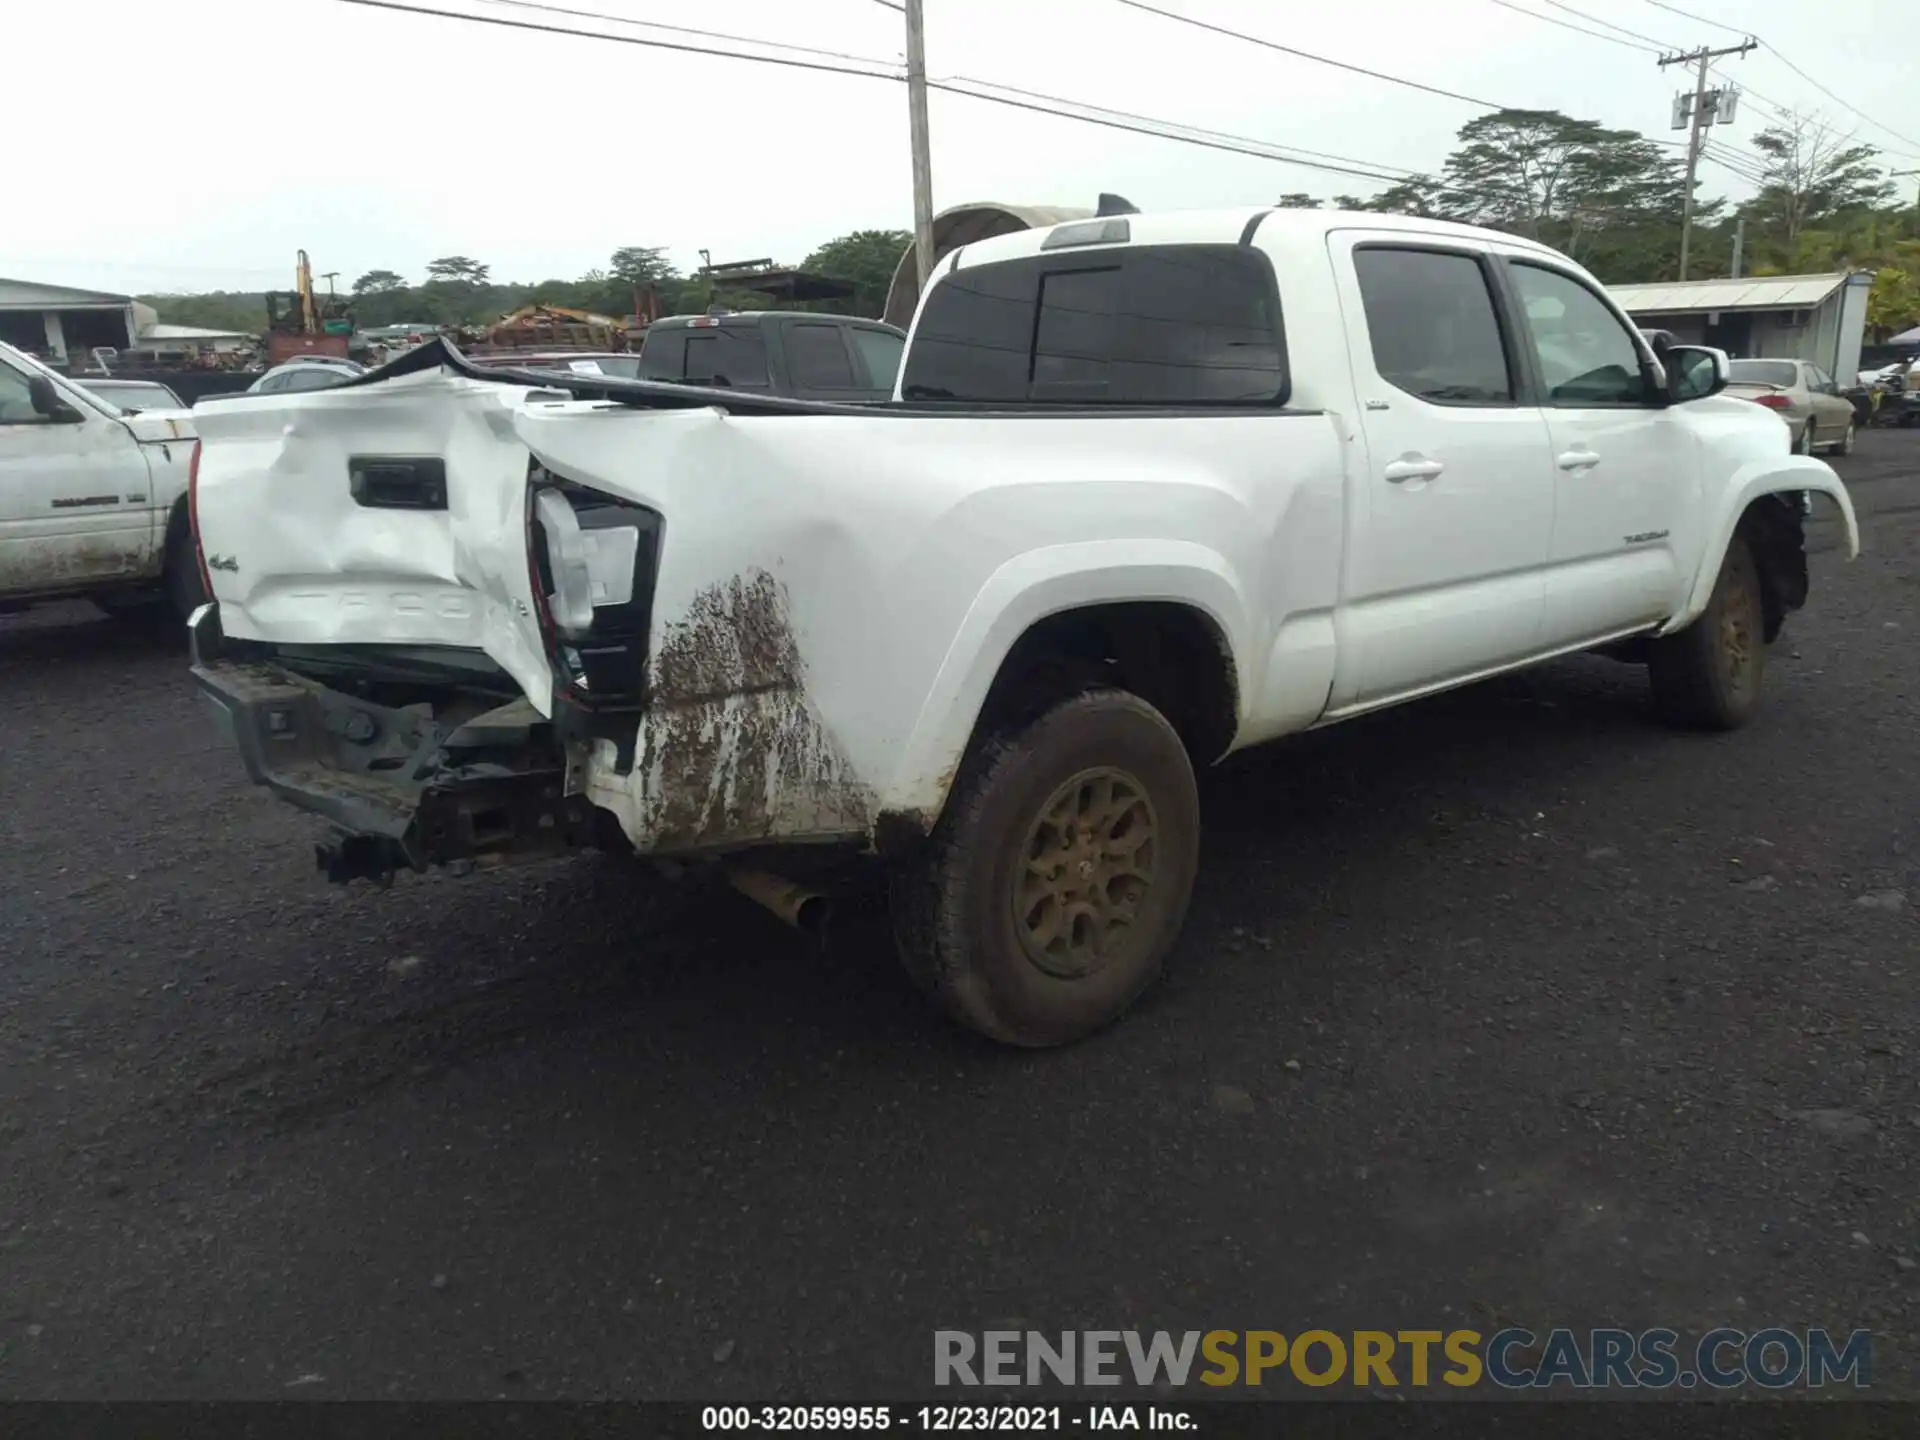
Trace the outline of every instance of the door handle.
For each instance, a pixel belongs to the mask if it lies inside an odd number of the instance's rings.
[[[1575,472],[1591,469],[1600,463],[1601,455],[1588,449],[1563,451],[1557,458],[1558,467],[1564,471]]]
[[[1444,469],[1443,463],[1436,460],[1421,459],[1417,460],[1398,460],[1388,463],[1383,470],[1384,478],[1390,482],[1398,484],[1410,479],[1431,479],[1440,476]]]

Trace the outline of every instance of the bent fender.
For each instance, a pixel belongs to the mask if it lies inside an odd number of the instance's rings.
[[[1844,484],[1828,464],[1811,456],[1791,456],[1744,466],[1728,485],[1707,529],[1707,537],[1685,606],[1656,633],[1667,635],[1683,629],[1705,612],[1727,549],[1742,516],[1753,501],[1765,495],[1810,492],[1830,497],[1839,509],[1846,537],[1847,559],[1856,559],[1859,553],[1859,530],[1856,514]]]

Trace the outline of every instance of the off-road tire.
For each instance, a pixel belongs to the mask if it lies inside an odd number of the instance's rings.
[[[1096,688],[1058,703],[1020,728],[979,741],[967,755],[932,837],[891,875],[891,909],[902,959],[914,981],[960,1023],[1001,1042],[1026,1047],[1056,1046],[1080,1039],[1113,1022],[1159,977],[1184,920],[1198,861],[1199,807],[1193,768],[1180,738],[1161,713],[1132,693]],[[1092,882],[1133,896],[1134,923],[1115,929],[1111,948],[1088,973],[1068,977],[1065,964],[1034,959],[1036,910],[1021,914],[1031,845],[1049,830],[1048,816],[1079,812],[1082,792],[1105,784],[1109,809],[1121,808],[1151,835],[1150,875],[1136,893],[1130,876]],[[1061,875],[1091,875],[1088,861],[1055,864]],[[1075,944],[1081,928],[1072,922],[1066,940]]]
[[[1766,653],[1764,604],[1759,570],[1752,546],[1744,534],[1737,531],[1730,541],[1705,612],[1684,629],[1650,645],[1648,665],[1655,710],[1669,723],[1691,729],[1732,730],[1744,724],[1758,707]]]

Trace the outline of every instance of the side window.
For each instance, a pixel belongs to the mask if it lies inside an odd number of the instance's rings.
[[[864,363],[871,387],[891,392],[897,377],[904,346],[903,338],[883,330],[856,327],[851,332],[855,347]]]
[[[792,385],[798,389],[852,389],[856,385],[851,362],[839,326],[820,323],[792,323],[787,326],[784,337]]]
[[[1836,387],[1832,377],[1820,367],[1811,365],[1807,367],[1814,389],[1823,392],[1834,392]]]
[[[904,362],[902,397],[1013,404],[1025,400],[1162,406],[1284,403],[1289,392],[1280,311],[1269,263],[1259,251],[1232,245],[1157,246],[1025,258],[960,269],[939,283],[924,306]]]
[[[33,407],[27,376],[4,361],[0,361],[0,425],[19,425],[44,423],[45,419]]]
[[[1433,404],[1511,406],[1515,390],[1493,298],[1482,264],[1470,255],[1393,247],[1366,246],[1355,249],[1354,260],[1376,371],[1387,383]]]
[[[290,377],[287,373],[266,376],[259,384],[259,393],[279,393],[287,388],[287,383]]]
[[[1627,327],[1585,284],[1561,272],[1527,262],[1512,261],[1509,265],[1538,361],[1549,405],[1568,407],[1643,405],[1651,402],[1640,351]]]

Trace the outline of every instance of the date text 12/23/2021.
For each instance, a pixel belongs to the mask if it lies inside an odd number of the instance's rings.
[[[1149,1431],[1168,1433],[1196,1433],[1200,1426],[1190,1410],[1158,1404],[1082,1404],[1041,1406],[1033,1405],[707,1406],[701,1410],[701,1428],[708,1432],[791,1433],[904,1431],[930,1433],[967,1433]]]

